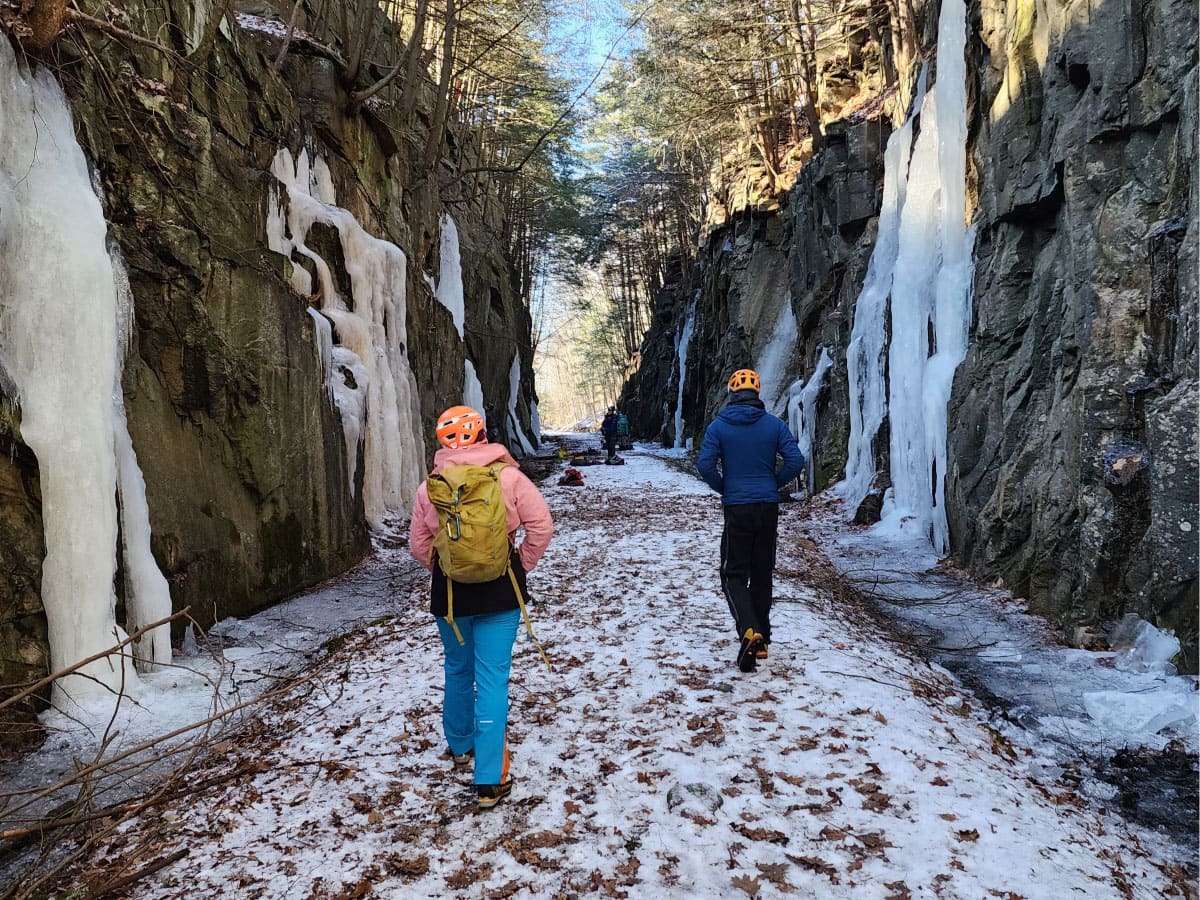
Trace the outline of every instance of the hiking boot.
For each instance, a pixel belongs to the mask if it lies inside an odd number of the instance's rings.
[[[469,765],[473,759],[474,753],[473,748],[462,754],[454,754],[450,751],[451,760],[454,768],[460,768]]]
[[[499,803],[511,793],[513,781],[509,780],[497,785],[476,785],[478,809],[490,809]]]
[[[768,652],[769,644],[764,640],[756,653],[756,660],[764,660],[768,658]]]
[[[764,646],[762,635],[751,628],[747,628],[741,640],[737,657],[737,664],[740,670],[747,673],[755,671],[759,652]]]

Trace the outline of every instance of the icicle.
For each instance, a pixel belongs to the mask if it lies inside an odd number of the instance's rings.
[[[307,312],[314,323],[315,336],[318,355],[318,359],[321,365],[327,394],[332,403],[334,399],[333,344],[332,326],[329,320],[313,307],[307,307]]]
[[[685,447],[683,432],[684,424],[682,408],[688,351],[695,322],[696,309],[700,296],[700,291],[697,291],[688,307],[682,327],[676,339],[676,356],[678,360],[677,381],[677,394],[674,418],[674,447],[679,450]]]
[[[121,380],[124,363],[133,336],[134,314],[132,293],[123,258],[115,241],[110,241],[108,247],[114,278],[114,290],[117,303],[117,337],[115,375],[112,395],[113,407],[113,443],[116,465],[121,546],[125,578],[126,629],[131,633],[151,623],[170,617],[172,605],[168,583],[155,562],[151,549],[151,532],[144,480],[129,433]],[[134,655],[143,670],[169,663],[172,657],[169,625],[160,625],[144,634],[134,642]]]

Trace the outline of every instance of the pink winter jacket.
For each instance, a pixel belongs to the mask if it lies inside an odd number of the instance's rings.
[[[534,484],[520,470],[506,448],[502,444],[482,443],[456,449],[442,448],[435,452],[433,473],[447,466],[461,464],[483,466],[498,462],[508,463],[500,473],[501,489],[505,499],[508,531],[512,536],[521,525],[525,527],[525,538],[517,549],[525,572],[531,571],[541,558],[553,535],[553,523],[547,504]],[[428,497],[426,484],[422,483],[417,491],[412,516],[409,545],[412,555],[426,568],[432,569],[432,540],[438,528],[437,512]]]

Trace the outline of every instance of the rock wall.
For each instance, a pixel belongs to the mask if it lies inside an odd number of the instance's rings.
[[[985,579],[1001,578],[1032,605],[1065,625],[1106,623],[1132,611],[1180,634],[1187,669],[1197,668],[1197,327],[1196,30],[1193,11],[1177,0],[1139,0],[1131,4],[984,0],[969,5],[970,130],[968,188],[977,233],[973,321],[968,356],[958,370],[949,408],[947,503],[953,556]],[[820,399],[817,488],[825,487],[843,474],[849,429],[845,351],[875,232],[888,121],[899,121],[907,101],[884,97],[885,119],[829,124],[829,145],[805,164],[793,189],[773,204],[737,213],[704,244],[698,279],[669,287],[657,300],[639,371],[625,389],[641,434],[670,433],[676,394],[674,347],[688,299],[699,288],[698,322],[684,386],[685,433],[698,437],[720,404],[728,372],[756,361],[777,320],[756,295],[790,293],[799,334],[788,372],[807,379],[823,345],[835,360]],[[937,9],[928,6],[919,13],[929,50]],[[875,443],[880,472],[887,471],[887,422]]]
[[[1130,611],[1180,632],[1195,671],[1197,546],[1196,29],[1194,4],[1161,0],[1121,4],[986,2],[977,10],[979,72],[975,164],[980,178],[974,325],[969,353],[958,373],[950,406],[951,518],[956,556],[984,575],[1001,577],[1037,607],[1066,623],[1104,622]]]
[[[402,123],[388,103],[373,103],[353,115],[332,54],[305,40],[294,40],[279,72],[273,71],[284,27],[265,20],[227,16],[207,57],[193,57],[214,5],[180,0],[153,4],[124,3],[120,29],[156,39],[168,51],[79,29],[63,36],[39,64],[54,65],[72,103],[80,143],[93,162],[113,241],[125,259],[135,303],[135,334],[123,381],[130,431],[146,483],[155,557],[168,579],[175,609],[187,606],[202,624],[261,607],[347,569],[370,551],[360,485],[351,484],[340,416],[328,398],[308,301],[290,286],[291,262],[266,247],[271,160],[280,148],[319,154],[329,163],[338,199],[370,233],[391,240],[408,255],[408,350],[419,387],[426,446],[415,448],[425,466],[433,452],[432,417],[464,396],[464,352],[473,360],[488,403],[506,410],[513,354],[522,358],[518,416],[527,432],[533,395],[528,312],[516,294],[503,246],[499,206],[489,198],[446,204],[464,193],[454,181],[468,139],[451,133],[448,152],[431,173],[417,164],[428,128],[432,91],[427,85],[412,121]],[[20,406],[0,371],[0,683],[15,683],[46,672],[45,629],[38,594],[43,545],[36,459],[20,441]],[[449,311],[435,300],[424,275],[437,276],[441,216],[453,214],[460,234],[466,304],[466,341],[460,340]],[[350,283],[336,236],[318,224],[309,236],[343,287]],[[271,4],[257,4],[254,12],[285,19]]]

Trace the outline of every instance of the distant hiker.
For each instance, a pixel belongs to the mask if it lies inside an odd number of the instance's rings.
[[[618,411],[617,429],[618,447],[621,450],[627,450],[632,449],[629,439],[630,429],[628,416],[622,411]]]
[[[618,424],[619,418],[615,406],[610,406],[602,422],[601,430],[608,459],[612,460],[616,453],[618,434]]]
[[[487,441],[484,418],[468,406],[454,406],[437,419],[436,435],[442,446],[435,454],[433,471],[417,492],[412,518],[409,547],[416,560],[432,571],[431,606],[445,651],[443,727],[455,768],[474,761],[474,780],[480,809],[493,807],[511,792],[506,731],[508,716],[508,683],[514,642],[526,594],[526,574],[538,563],[553,534],[553,523],[546,502],[503,445]],[[524,540],[517,546],[513,537],[520,526],[525,530]]]
[[[728,381],[729,401],[705,432],[696,466],[706,482],[722,495],[725,522],[720,551],[721,583],[740,639],[736,661],[742,672],[754,671],[758,659],[766,659],[771,636],[772,577],[775,564],[779,495],[780,489],[794,479],[804,466],[804,459],[788,426],[780,419],[767,413],[759,396],[760,378],[752,369],[737,370]],[[776,470],[776,457],[782,457],[782,466]]]

